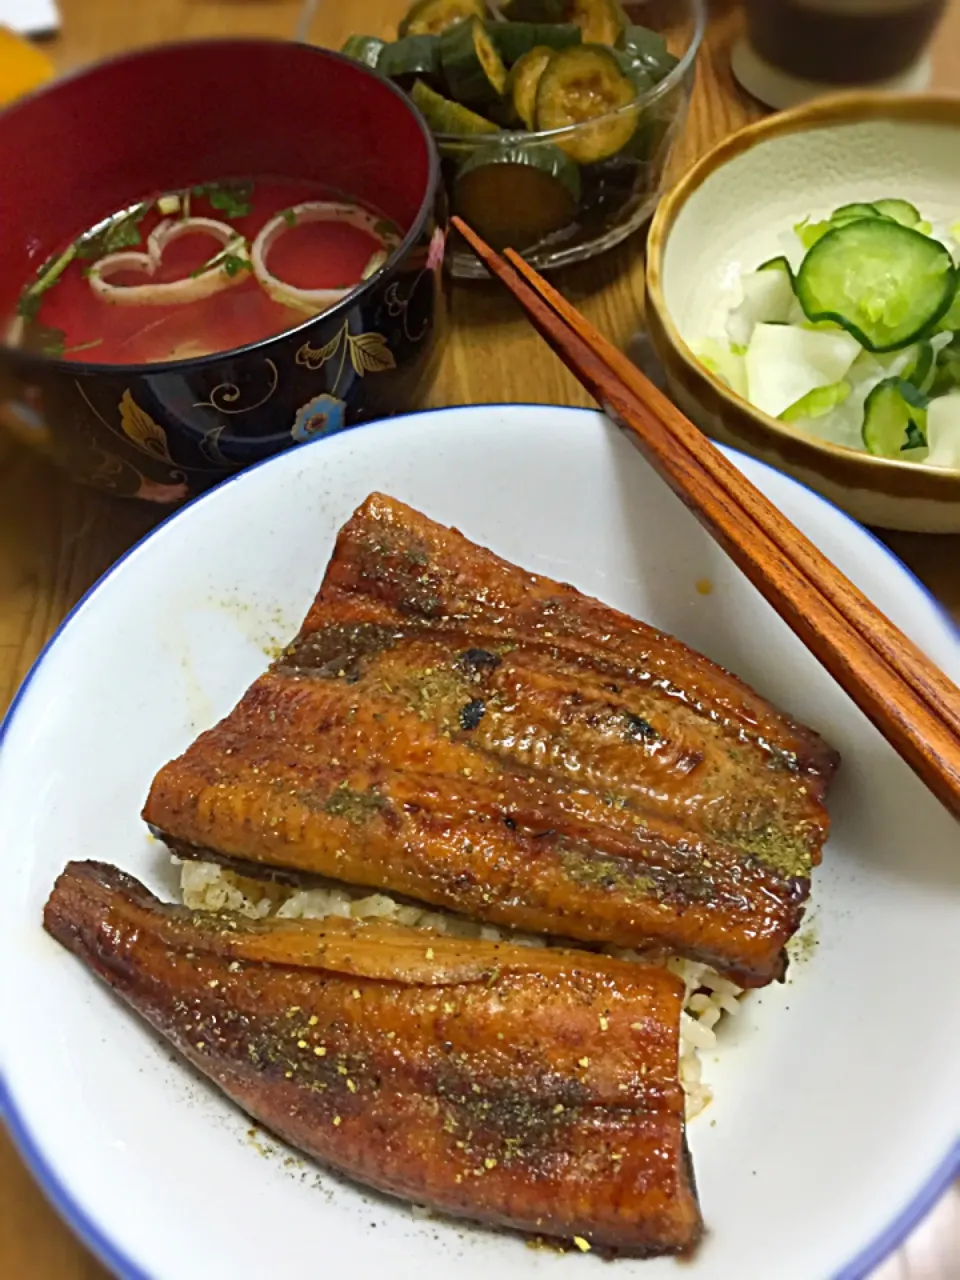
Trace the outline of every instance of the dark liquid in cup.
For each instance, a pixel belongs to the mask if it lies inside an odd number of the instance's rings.
[[[896,7],[887,6],[878,12],[841,12],[803,0],[746,0],[751,42],[757,53],[780,71],[820,83],[842,85],[866,84],[891,77],[908,69],[920,56],[946,6],[946,0],[919,0]]]

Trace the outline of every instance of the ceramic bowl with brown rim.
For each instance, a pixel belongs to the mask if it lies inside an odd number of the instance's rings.
[[[672,399],[706,432],[789,473],[866,523],[887,528],[927,532],[960,532],[960,471],[879,457],[815,437],[754,408],[699,362],[690,345],[723,331],[723,317],[738,300],[740,276],[783,251],[784,235],[804,217],[821,218],[842,204],[893,197],[909,200],[929,219],[949,226],[960,217],[960,97],[916,97],[859,93],[836,96],[761,121],[729,137],[699,161],[662,201],[649,232],[647,320],[651,340],[664,367]]]

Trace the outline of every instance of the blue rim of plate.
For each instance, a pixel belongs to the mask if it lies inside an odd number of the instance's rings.
[[[71,1194],[34,1139],[0,1071],[0,1119],[47,1200],[78,1237],[119,1280],[154,1280],[151,1276],[120,1251]],[[960,1135],[909,1203],[875,1239],[837,1272],[830,1280],[868,1280],[872,1272],[920,1225],[960,1173]],[[22,699],[53,646],[71,622],[98,590],[133,554],[187,510],[262,467],[276,463],[292,451],[285,451],[246,468],[190,501],[144,535],[100,576],[68,613],[31,666],[0,723],[0,752]],[[770,472],[837,512],[850,525],[868,536],[900,575],[921,592],[960,643],[960,626],[908,566],[876,535],[828,499],[770,465],[727,446],[717,446],[735,462],[744,457],[749,464]],[[493,402],[481,405],[456,406],[428,409],[362,424],[349,429],[394,428],[408,420],[443,413],[454,416],[460,412],[481,409],[543,410],[603,417],[600,411],[569,406]],[[324,437],[300,444],[297,450],[324,444]]]

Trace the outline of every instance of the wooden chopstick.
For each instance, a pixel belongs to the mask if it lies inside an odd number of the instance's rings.
[[[511,250],[508,263],[458,218],[455,225],[490,271],[512,292],[538,330],[614,420],[629,433],[649,461],[812,652],[944,804],[960,818],[960,691],[816,549],[632,364],[595,331],[583,317]]]
[[[680,411],[623,353],[599,333],[569,302],[510,248],[504,255],[547,302],[596,350],[610,367],[691,452],[695,452],[712,477],[747,511],[837,610],[859,631],[933,709],[960,735],[960,691],[838,568],[769,501]]]

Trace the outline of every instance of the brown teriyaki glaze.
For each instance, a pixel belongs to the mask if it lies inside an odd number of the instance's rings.
[[[455,939],[382,922],[251,920],[163,905],[133,878],[105,864],[73,862],[62,873],[45,908],[45,926],[236,1103],[284,1140],[360,1182],[456,1216],[639,1256],[691,1250],[701,1236],[702,1224],[685,1141],[684,1098],[678,1080],[678,1041],[684,983],[664,969],[570,951]]]
[[[299,636],[228,717],[157,774],[143,814],[155,831],[184,855],[245,861],[385,889],[495,923],[591,942],[684,954],[714,965],[743,985],[761,985],[783,975],[785,944],[797,929],[829,823],[822,800],[838,759],[816,734],[779,713],[740,681],[678,641],[555,582],[530,575],[388,497],[373,494],[341,531],[324,583]]]

